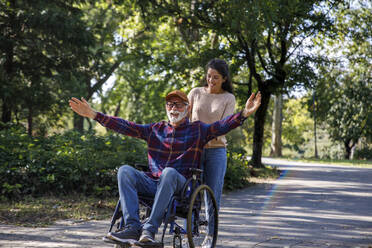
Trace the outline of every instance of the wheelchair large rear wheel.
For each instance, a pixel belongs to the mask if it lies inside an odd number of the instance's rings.
[[[202,247],[203,242],[209,239],[210,246],[211,248],[216,246],[218,230],[218,213],[216,201],[213,192],[209,186],[205,185],[201,185],[196,188],[191,197],[189,209],[187,217],[187,235],[189,243],[190,248],[197,248]]]

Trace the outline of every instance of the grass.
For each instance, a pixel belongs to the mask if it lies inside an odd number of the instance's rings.
[[[30,197],[25,198],[20,201],[11,202],[4,200],[0,201],[0,223],[24,226],[39,227],[47,226],[58,220],[66,219],[83,220],[94,220],[105,219],[111,217],[114,211],[118,199],[104,199],[79,195],[73,195],[71,196],[56,197],[54,196],[45,196],[36,198]]]
[[[372,161],[370,160],[343,160],[327,159],[307,158],[277,158],[279,159],[283,159],[292,161],[303,162],[315,163],[334,164],[350,166],[367,167],[372,167]]]
[[[259,168],[255,168],[251,166],[250,167],[250,172],[251,176],[260,179],[266,179],[270,178],[275,179],[280,175],[280,172],[276,167],[266,166]]]

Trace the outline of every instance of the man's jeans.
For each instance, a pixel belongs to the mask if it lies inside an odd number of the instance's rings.
[[[126,228],[130,227],[139,230],[141,229],[141,224],[139,218],[139,202],[137,193],[148,196],[154,196],[154,201],[149,219],[142,228],[154,233],[157,233],[157,229],[161,224],[172,195],[181,191],[186,181],[185,177],[183,176],[173,168],[168,167],[163,170],[159,180],[155,180],[149,177],[144,172],[139,171],[128,165],[125,165],[120,167],[118,173],[118,184],[120,199],[125,225]]]

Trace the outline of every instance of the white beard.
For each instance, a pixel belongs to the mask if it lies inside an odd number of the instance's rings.
[[[168,111],[167,109],[167,114],[168,118],[171,123],[176,123],[180,121],[185,117],[186,117],[187,113],[187,109],[186,108],[184,112],[180,112],[175,110],[172,110]],[[177,118],[171,115],[172,114],[178,114],[178,117]]]

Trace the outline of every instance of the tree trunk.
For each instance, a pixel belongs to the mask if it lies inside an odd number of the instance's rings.
[[[314,124],[314,157],[317,158],[318,158],[317,139],[317,122],[316,115],[317,111],[316,106],[316,98],[315,91],[314,89],[313,96],[313,108]]]
[[[359,139],[355,140],[357,141],[350,139],[349,139],[344,142],[345,151],[345,155],[344,158],[349,160],[354,158],[354,155],[356,147],[357,144]]]
[[[3,98],[2,111],[2,117],[1,121],[4,123],[7,123],[11,121],[11,107],[6,98]]]
[[[252,157],[250,163],[253,167],[259,168],[263,167],[261,160],[262,154],[263,140],[264,130],[265,118],[269,103],[271,94],[266,92],[261,91],[261,104],[259,108],[256,112],[254,116],[254,127],[253,148],[253,152]]]
[[[76,114],[74,114],[73,125],[74,123],[74,130],[81,132],[83,132],[84,128],[84,118]]]
[[[351,141],[352,140],[347,139],[349,140],[344,141],[345,153],[344,158],[346,159],[350,159],[351,151],[351,147],[349,145]]]
[[[282,131],[282,121],[283,117],[282,116],[283,102],[283,98],[281,94],[279,94],[274,96],[274,108],[272,126],[272,136],[271,147],[270,156],[277,157],[281,157],[282,155],[282,141],[281,137]]]
[[[13,63],[14,57],[14,44],[10,44],[6,46],[6,48],[5,61],[3,65],[5,72],[5,79],[10,85],[14,76],[14,61]],[[6,96],[2,98],[3,105],[2,106],[2,117],[1,121],[5,123],[7,123],[11,121],[12,107],[11,101],[11,97],[6,97]],[[11,1],[10,4],[14,5],[13,1]],[[13,14],[11,16],[15,18]]]
[[[32,104],[28,105],[31,106],[27,109],[29,110],[28,113],[27,119],[28,123],[28,134],[31,138],[33,130],[33,115],[32,117],[33,113]]]

